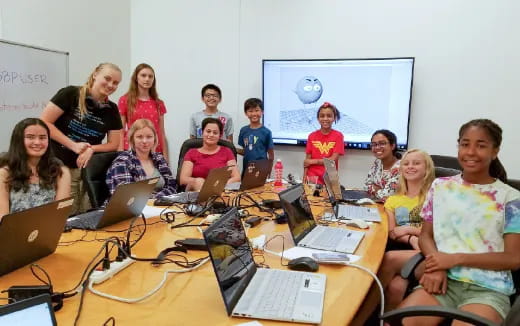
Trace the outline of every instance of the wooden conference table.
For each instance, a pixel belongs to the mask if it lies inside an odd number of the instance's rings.
[[[102,325],[110,316],[114,317],[117,325],[218,325],[236,325],[253,320],[244,318],[228,317],[211,262],[191,272],[169,274],[167,282],[157,293],[141,302],[132,304],[124,303],[100,297],[86,290],[79,325]],[[49,273],[55,292],[68,290],[75,287],[87,265],[102,246],[103,242],[99,240],[113,236],[123,237],[125,233],[74,230],[63,234],[56,252],[36,262]],[[348,325],[355,315],[372,283],[372,277],[364,271],[352,267],[336,265],[320,265],[319,273],[327,274],[327,278],[322,325]],[[151,290],[163,279],[164,270],[180,269],[172,264],[155,267],[146,262],[135,262],[113,278],[95,287],[99,291],[126,298],[139,298]],[[175,240],[190,237],[203,237],[195,227],[171,229],[168,224],[161,222],[146,226],[147,230],[141,241],[134,246],[132,253],[139,257],[156,257],[161,250],[173,246]],[[375,223],[371,225],[355,254],[363,257],[356,263],[377,272],[383,256],[387,237],[387,220],[383,208],[379,207],[383,223]],[[283,234],[286,249],[294,246],[287,224],[276,224],[272,221],[264,221],[258,226],[250,229],[248,234],[250,238],[265,233],[268,239],[277,234]],[[35,285],[39,283],[31,273],[30,268],[27,266],[0,277],[0,290],[16,285]],[[65,299],[63,308],[55,314],[60,326],[73,325],[81,297],[77,295],[71,298]],[[265,262],[270,268],[285,269],[280,263],[280,257],[265,252]],[[280,237],[267,245],[268,249],[281,252],[281,241]],[[130,221],[124,221],[103,230],[120,230],[128,228]],[[189,251],[187,256],[192,259],[207,256],[207,252]],[[260,320],[261,325],[290,325],[294,323]],[[316,217],[323,210],[323,206],[313,205],[313,212]],[[180,214],[176,217],[175,225],[188,219]],[[264,199],[277,197],[272,193],[260,196]],[[147,224],[160,220],[156,217],[147,220]],[[317,203],[317,197],[309,197],[313,203]],[[254,257],[257,263],[262,261],[262,257]],[[83,241],[68,243],[79,239]],[[266,185],[266,190],[270,190],[270,186]],[[193,222],[198,224],[199,219]]]

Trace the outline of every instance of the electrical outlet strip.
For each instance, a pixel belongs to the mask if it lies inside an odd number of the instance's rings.
[[[93,284],[99,284],[111,278],[119,272],[123,270],[134,262],[134,260],[130,258],[125,258],[123,261],[119,262],[115,261],[110,263],[110,269],[102,271],[94,271],[91,276],[90,279],[91,280]]]

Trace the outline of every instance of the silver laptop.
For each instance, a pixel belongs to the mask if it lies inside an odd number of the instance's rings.
[[[67,226],[71,228],[93,230],[99,229],[140,215],[152,193],[159,179],[159,177],[142,180],[132,183],[119,185],[111,197],[105,209],[98,209],[70,217],[67,221]]]
[[[6,215],[2,219],[0,226],[0,275],[3,275],[35,261],[52,253],[56,250],[58,242],[64,229],[65,223],[71,211],[72,207],[73,199],[67,198],[62,200],[56,201],[22,211]]]
[[[279,193],[281,205],[287,215],[289,228],[295,243],[298,246],[346,253],[354,253],[363,238],[365,233],[361,231],[356,231],[337,227],[323,226],[317,225],[314,218],[302,184],[298,184]]]
[[[233,316],[262,319],[288,321],[318,324],[322,318],[326,279],[324,274],[271,269],[257,268],[253,259],[252,250],[236,208],[233,208],[210,226],[203,233],[228,314]]]
[[[327,170],[324,175],[324,180],[326,189],[329,196],[330,201],[333,206],[334,210],[334,215],[336,220],[361,219],[366,221],[377,222],[381,222],[381,217],[377,208],[373,207],[369,207],[354,205],[338,202],[335,198],[331,185],[330,178]]]
[[[377,201],[365,191],[361,190],[345,189],[340,185],[338,171],[337,172],[335,161],[325,158],[323,160],[326,172],[328,175],[329,181],[325,183],[328,191],[333,194],[334,199],[337,201],[343,201],[352,202],[360,199],[367,198]]]
[[[231,168],[227,166],[223,167],[210,170],[208,175],[204,182],[204,183],[198,194],[197,203],[204,203],[210,198],[214,196],[220,196],[224,190],[227,182],[231,176]]]
[[[263,186],[264,186],[267,178],[271,170],[273,162],[270,160],[264,159],[266,160],[258,160],[249,162],[247,166],[244,171],[241,182],[237,182],[226,185],[225,189],[235,191],[242,191]]]
[[[53,308],[51,304],[51,298],[49,294],[44,294],[36,296],[30,298],[6,305],[0,307],[0,325],[32,326],[34,325],[45,326],[56,326],[57,324]]]
[[[231,176],[231,168],[226,166],[226,167],[217,168],[210,170],[200,191],[198,192],[190,191],[159,197],[154,203],[155,206],[166,206],[178,203],[179,204],[199,203],[200,204],[204,203],[213,196],[220,196],[224,190],[228,181]]]

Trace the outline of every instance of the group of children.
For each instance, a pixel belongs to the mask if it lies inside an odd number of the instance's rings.
[[[506,172],[498,158],[502,135],[500,127],[489,119],[477,119],[464,124],[460,129],[458,137],[458,159],[463,172],[456,176],[434,179],[434,167],[430,156],[422,150],[409,150],[401,157],[397,151],[396,136],[388,130],[378,130],[372,135],[371,146],[375,159],[365,183],[366,190],[375,197],[384,200],[389,223],[389,246],[379,273],[386,290],[388,307],[420,305],[445,305],[473,312],[496,322],[503,320],[509,310],[509,296],[514,290],[511,271],[520,268],[520,252],[516,249],[520,244],[520,193],[506,184]],[[121,78],[121,71],[116,65],[105,63],[95,68],[85,85],[80,87],[70,86],[62,89],[52,98],[39,119],[33,118],[25,119],[14,128],[9,150],[0,160],[0,216],[14,211],[28,208],[27,192],[31,193],[31,206],[66,197],[71,193],[81,199],[80,170],[87,165],[93,153],[128,149],[127,133],[135,122],[146,118],[153,124],[143,124],[145,129],[155,130],[155,144],[167,161],[168,155],[164,124],[165,105],[158,97],[154,70],[149,65],[141,64],[134,71],[128,92],[119,101],[119,107],[107,98],[116,90]],[[323,157],[337,161],[344,152],[344,135],[331,127],[340,117],[340,112],[332,103],[324,102],[316,113],[321,128],[308,136],[304,165],[304,178],[317,177],[319,183],[323,183]],[[262,123],[263,107],[261,100],[252,98],[245,101],[244,110],[250,124],[241,128],[238,141],[245,167],[250,160],[274,158],[272,134]],[[192,115],[190,137],[201,137],[207,125],[214,125],[217,136],[233,142],[233,124],[230,116],[217,109],[223,94],[216,85],[208,84],[201,91],[206,108]],[[424,264],[418,271],[419,287],[403,301],[407,281],[399,277],[399,270],[408,259],[419,251],[425,256]],[[439,318],[407,318],[406,324],[435,325]],[[148,154],[149,147],[143,142],[142,151]],[[135,127],[131,133],[141,130]]]
[[[407,151],[399,161],[393,163],[388,159],[386,172],[398,165],[398,185],[394,188],[396,193],[387,197],[384,207],[388,217],[389,233],[388,246],[378,276],[385,289],[385,309],[391,310],[397,307],[406,307],[422,305],[441,305],[474,313],[498,324],[504,320],[510,309],[510,297],[515,291],[511,272],[520,269],[520,252],[515,249],[520,243],[520,192],[506,184],[507,174],[498,157],[503,132],[496,123],[487,119],[475,119],[460,127],[458,141],[458,160],[462,170],[462,174],[434,179],[434,166],[431,158],[427,153],[415,149]],[[410,295],[403,299],[409,282],[400,276],[401,269],[408,260],[419,252],[426,258],[414,272],[419,284]],[[358,322],[367,318],[367,313],[373,310],[378,300],[378,293],[374,287],[368,295],[358,317]],[[411,317],[404,320],[404,325],[437,325],[442,321],[441,317]],[[375,147],[378,155],[385,156],[379,147],[386,147],[389,152],[392,148],[388,140],[375,137],[371,140],[379,145]]]

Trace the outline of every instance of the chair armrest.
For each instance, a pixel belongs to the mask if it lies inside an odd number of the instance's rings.
[[[383,321],[393,326],[396,325],[402,325],[402,319],[407,317],[418,316],[433,316],[447,318],[450,320],[458,320],[478,326],[500,326],[482,317],[472,313],[446,307],[438,306],[413,306],[415,307],[410,307],[393,310],[384,314],[381,318]]]
[[[423,261],[425,257],[421,253],[417,253],[417,254],[411,257],[405,264],[401,270],[401,277],[405,279],[410,280],[414,278],[414,273],[413,273],[418,264]]]

